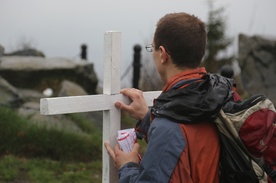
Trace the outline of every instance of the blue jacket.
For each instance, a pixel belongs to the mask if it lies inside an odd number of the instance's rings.
[[[123,166],[119,169],[119,179],[120,183],[130,183],[135,182],[144,183],[148,182],[152,183],[154,182],[158,183],[177,182],[199,183],[203,182],[210,183],[215,183],[219,181],[218,175],[219,167],[219,139],[214,124],[207,122],[214,118],[226,100],[231,100],[232,92],[233,82],[215,75],[207,75],[199,81],[195,80],[182,81],[178,83],[168,92],[164,92],[156,99],[153,107],[147,114],[143,120],[138,122],[136,128],[138,137],[145,137],[148,143],[146,151],[140,164],[128,163]],[[180,87],[187,84],[190,84],[183,88]]]

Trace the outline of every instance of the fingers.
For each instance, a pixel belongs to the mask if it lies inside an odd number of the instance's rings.
[[[137,143],[135,143],[132,151],[137,152],[138,154],[140,147],[141,146]]]
[[[134,145],[132,151],[133,152],[138,153],[140,148],[139,144],[138,143],[134,143]],[[122,152],[121,148],[120,148],[119,144],[116,144],[114,148],[114,154]]]
[[[115,102],[115,106],[119,109],[124,110],[128,112],[130,109],[131,108],[127,105],[121,102]]]
[[[138,162],[139,162],[143,159],[142,158],[139,152],[140,146],[138,143],[135,143],[133,149],[133,151],[136,155],[137,153],[138,158]]]
[[[119,144],[116,144],[114,148],[114,153],[118,153],[118,152],[122,151],[120,148]]]
[[[115,154],[112,148],[113,147],[111,147],[109,142],[104,142],[104,145],[108,153],[111,157],[114,161],[115,159]]]
[[[139,148],[140,148],[138,143],[135,143],[134,146],[133,150],[129,153],[127,152],[123,152],[120,148],[119,144],[116,144],[114,148],[114,152],[113,150],[108,142],[105,142],[104,144],[106,149],[107,149],[108,154],[112,157],[114,164],[117,170],[126,163],[131,162],[139,163],[140,159],[139,158]]]
[[[142,120],[148,111],[148,107],[145,100],[143,96],[143,92],[137,89],[133,88],[126,88],[121,90],[121,93],[126,96],[130,98],[131,102],[129,105],[127,105],[121,102],[115,102],[115,106],[120,109],[126,111],[132,117],[138,120]]]
[[[121,90],[121,94],[122,94],[128,97],[133,101],[137,99],[138,98],[143,97],[143,95],[142,91],[139,90],[134,88],[126,88]],[[123,110],[128,111],[126,112],[131,112],[132,108],[128,105],[127,105],[124,103],[117,101],[119,102],[115,102],[115,106],[120,109]]]
[[[126,89],[122,89],[120,93],[128,97],[132,100],[134,100],[138,97],[142,96],[143,94],[144,93],[140,90],[133,88],[124,88]]]

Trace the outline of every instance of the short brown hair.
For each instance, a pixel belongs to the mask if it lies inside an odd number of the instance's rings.
[[[203,57],[205,53],[206,39],[206,33],[205,24],[198,18],[193,15],[190,15],[186,13],[172,13],[166,15],[159,20],[155,31],[154,38],[155,49],[158,49],[160,45],[164,46],[176,65],[180,67],[195,68],[199,66]]]

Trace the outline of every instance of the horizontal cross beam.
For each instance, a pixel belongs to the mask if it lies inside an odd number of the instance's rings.
[[[113,95],[101,94],[103,95],[95,95],[73,96],[68,97],[46,98],[42,98],[40,101],[40,110],[42,115],[51,115],[62,114],[75,113],[86,112],[97,111],[110,110],[115,108],[114,103],[118,101],[124,102],[126,104],[130,104],[130,99],[121,94]],[[158,97],[159,96],[161,92],[159,91],[154,91],[149,92],[144,92],[143,94],[145,99],[148,106],[152,106],[153,102],[153,99]]]

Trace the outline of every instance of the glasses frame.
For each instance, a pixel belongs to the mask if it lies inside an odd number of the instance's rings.
[[[153,44],[149,44],[145,46],[145,49],[149,52],[153,52],[153,50],[155,46]]]
[[[149,52],[153,52],[153,51],[155,47],[153,44],[148,44],[146,47],[145,45],[145,49]],[[166,54],[170,56],[170,52],[166,50],[168,49],[165,48]]]

